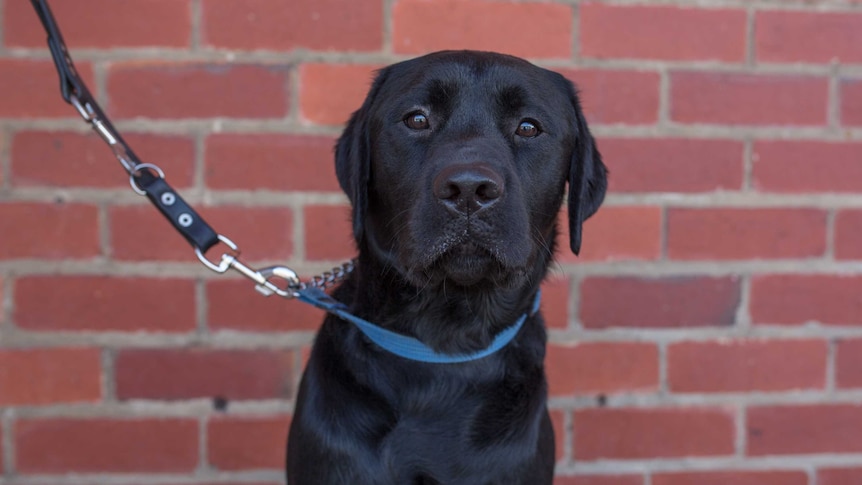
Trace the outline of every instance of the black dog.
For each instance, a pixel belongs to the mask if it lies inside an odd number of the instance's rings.
[[[379,73],[362,107],[353,114],[336,147],[336,175],[353,206],[353,230],[359,253],[356,271],[334,292],[334,298],[347,304],[352,314],[395,332],[414,337],[438,353],[460,355],[481,351],[525,313],[528,318],[509,344],[488,356],[464,363],[426,363],[403,358],[373,344],[353,325],[333,316],[328,316],[319,332],[302,381],[289,438],[287,473],[289,485],[359,484],[404,485],[551,484],[555,458],[553,432],[546,408],[546,384],[543,367],[546,336],[542,316],[529,312],[553,254],[557,215],[569,182],[568,212],[571,250],[579,253],[582,222],[599,208],[606,189],[606,171],[581,111],[573,86],[562,76],[513,57],[491,53],[462,51],[436,53],[385,68]]]

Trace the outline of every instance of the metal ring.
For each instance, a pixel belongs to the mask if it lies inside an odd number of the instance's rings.
[[[165,179],[165,174],[163,170],[158,166],[154,164],[147,163],[143,163],[135,166],[131,173],[129,177],[131,188],[139,195],[146,195],[146,192],[138,187],[134,179],[136,173],[143,169],[147,169],[154,170],[158,174],[159,178]]]
[[[195,247],[195,253],[202,264],[211,270],[218,273],[224,273],[230,268],[232,261],[236,258],[223,254],[219,265],[215,265],[206,258],[199,247]],[[228,238],[220,234],[218,236],[219,241],[225,244],[233,251],[239,253],[238,246]]]

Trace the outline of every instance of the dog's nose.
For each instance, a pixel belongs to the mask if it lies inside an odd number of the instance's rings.
[[[484,164],[470,164],[468,165],[452,165],[446,167],[438,173],[433,182],[434,195],[448,207],[460,213],[471,213],[492,206],[503,195],[504,183],[502,176],[490,167]]]

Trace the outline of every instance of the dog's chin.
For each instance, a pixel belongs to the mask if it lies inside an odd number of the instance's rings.
[[[472,242],[466,242],[451,247],[437,254],[431,253],[430,257],[425,259],[424,264],[411,266],[415,269],[408,272],[408,279],[419,285],[431,285],[440,284],[470,287],[487,285],[493,287],[516,287],[526,274],[523,266],[513,266],[506,263],[487,249]]]

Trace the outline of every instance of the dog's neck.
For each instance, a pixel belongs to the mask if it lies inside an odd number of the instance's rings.
[[[509,327],[522,315],[528,312],[544,275],[550,255],[540,255],[544,260],[532,265],[532,273],[522,277],[523,284],[505,289],[489,285],[478,285],[467,288],[451,284],[433,291],[413,285],[396,270],[373,257],[361,256],[353,273],[337,296],[349,305],[353,313],[382,327],[417,339],[437,352],[449,354],[471,353],[487,348],[497,334]],[[359,254],[369,254],[366,250]]]

